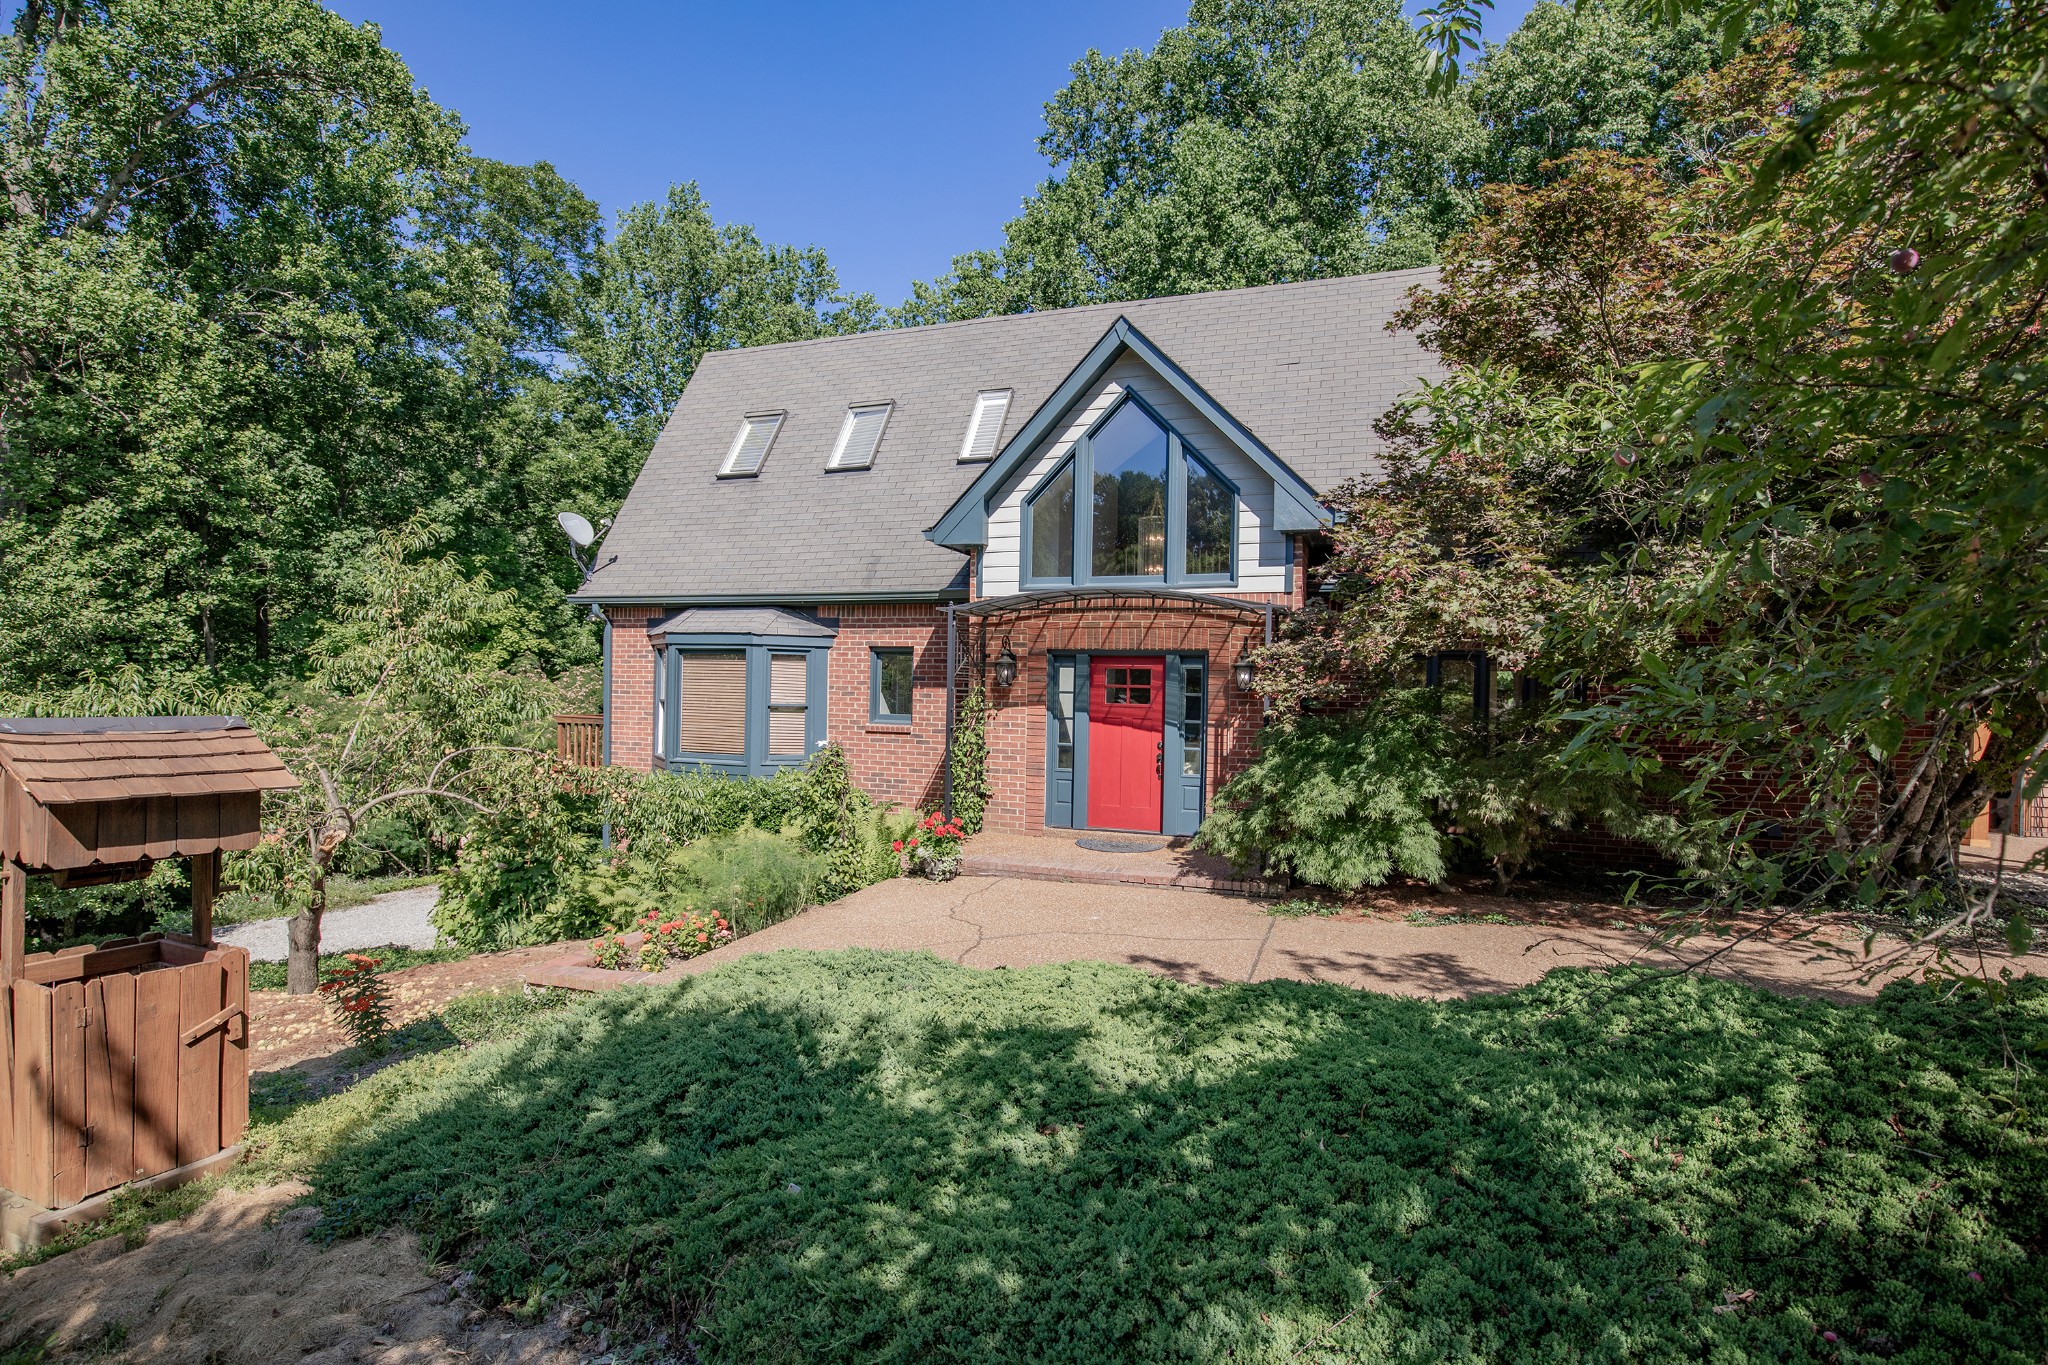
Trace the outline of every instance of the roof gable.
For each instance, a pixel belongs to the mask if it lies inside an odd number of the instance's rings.
[[[1120,357],[1131,354],[1211,422],[1248,459],[1274,480],[1278,530],[1307,532],[1328,525],[1331,517],[1308,484],[1265,446],[1124,317],[1120,316],[1061,384],[924,536],[932,542],[960,550],[986,545],[989,508],[1004,487],[1046,436],[1054,432],[1100,383]]]
[[[1213,424],[1254,447],[1246,462],[1272,460],[1295,476],[1277,483],[1320,491],[1376,468],[1374,421],[1388,405],[1442,369],[1411,335],[1386,329],[1411,288],[1433,281],[1434,270],[1420,269],[994,317],[710,353],[694,373],[598,552],[599,566],[574,596],[580,601],[655,605],[961,600],[968,595],[967,563],[960,551],[927,536],[990,466],[960,457],[980,392],[1011,392],[998,450],[1005,450],[1120,318],[1151,347],[1163,387],[1185,382],[1225,419]],[[828,459],[850,408],[886,402],[892,410],[868,469],[828,469]],[[785,412],[772,454],[751,478],[716,477],[744,415]]]

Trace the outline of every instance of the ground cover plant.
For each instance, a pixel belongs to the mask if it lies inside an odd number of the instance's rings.
[[[419,949],[393,943],[362,950],[377,961],[376,972],[386,973],[429,964],[460,961],[470,956],[468,950],[455,947]],[[250,965],[250,989],[284,991],[287,983],[287,965],[281,961],[252,961]],[[343,968],[354,953],[336,952],[319,956],[319,967],[323,977]]]
[[[2037,1361],[2048,1346],[2044,1141],[2039,1081],[2000,1062],[2048,1033],[2048,990],[2032,980],[2008,997],[2001,1019],[1905,985],[1860,1008],[1793,1001],[1698,977],[1566,971],[1512,994],[1440,1004],[1282,981],[1208,990],[1097,963],[980,973],[920,955],[858,952],[754,956],[675,986],[612,994],[568,1009],[506,1040],[403,1063],[258,1135],[260,1169],[311,1178],[333,1236],[408,1223],[432,1256],[461,1258],[485,1292],[533,1313],[571,1299],[636,1332],[686,1335],[701,1360],[1794,1360]]]

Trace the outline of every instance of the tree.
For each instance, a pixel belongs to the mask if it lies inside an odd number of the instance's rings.
[[[646,447],[678,399],[701,357],[709,350],[765,344],[859,331],[877,324],[878,310],[870,296],[844,294],[822,249],[764,245],[749,226],[717,225],[695,184],[672,186],[665,201],[639,204],[623,212],[612,238],[598,249],[570,341],[585,387],[613,423],[637,433]]]
[[[553,758],[537,744],[539,728],[561,701],[561,691],[534,665],[530,621],[512,594],[465,573],[453,557],[429,554],[446,533],[422,521],[381,540],[359,565],[337,619],[312,650],[318,666],[309,685],[289,690],[258,722],[267,739],[303,784],[274,798],[266,822],[275,833],[237,869],[247,885],[295,900],[301,907],[289,923],[288,991],[302,995],[318,987],[317,957],[329,875],[340,853],[373,813],[397,809],[429,822],[491,811],[553,779]]]
[[[1195,0],[1186,26],[1163,33],[1155,48],[1111,57],[1092,50],[1073,65],[1071,81],[1048,103],[1039,148],[1055,170],[1007,226],[1001,250],[962,255],[946,279],[916,286],[897,320],[922,322],[1358,273],[1428,262],[1440,235],[1468,211],[1448,169],[1475,141],[1478,128],[1463,105],[1432,100],[1421,84],[1423,50],[1394,0]]]
[[[1670,604],[1675,618],[1716,623],[1716,648],[1651,672],[1609,727],[1648,720],[1712,742],[1738,736],[1757,714],[1789,718],[1776,769],[1804,797],[1816,854],[1863,894],[1946,870],[1962,823],[2010,783],[2017,763],[2047,735],[2048,441],[2040,319],[2048,289],[2048,33],[2036,14],[1991,3],[1908,2],[1888,8],[1833,77],[1836,89],[1810,113],[1729,163],[1723,183],[1696,201],[1698,219],[1726,223],[1737,247],[1683,282],[1702,310],[1700,343],[1691,354],[1648,367],[1637,386],[1637,422],[1655,435],[1633,475],[1660,505],[1694,509],[1711,562],[1693,594]]]
[[[439,258],[400,231],[455,153],[457,124],[417,93],[398,58],[310,0],[142,0],[118,4],[28,2],[0,50],[0,340],[11,360],[0,380],[0,559],[0,657],[11,685],[61,684],[82,665],[260,671],[322,598],[334,521],[399,521],[443,467],[417,438],[447,391]]]
[[[1472,172],[1482,185],[1541,184],[1574,152],[1599,151],[1651,161],[1665,178],[1682,183],[1712,166],[1729,139],[1708,113],[1686,99],[1686,91],[1740,52],[1724,49],[1704,14],[1644,16],[1631,6],[1595,0],[1573,5],[1542,0],[1503,43],[1488,45],[1460,91],[1484,127],[1484,142]],[[1856,43],[1864,7],[1835,0],[1805,0],[1750,22],[1752,40],[1769,25],[1779,25],[1784,39],[1796,35],[1792,62],[1799,77],[1813,82]]]

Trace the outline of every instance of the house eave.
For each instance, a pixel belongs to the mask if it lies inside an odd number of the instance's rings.
[[[969,594],[965,588],[932,591],[907,591],[856,593],[821,592],[758,594],[643,593],[570,594],[567,600],[578,605],[605,606],[650,606],[666,609],[693,606],[770,606],[849,605],[898,603],[945,603],[967,601]]]

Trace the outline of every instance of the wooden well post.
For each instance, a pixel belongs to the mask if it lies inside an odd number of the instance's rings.
[[[223,717],[140,717],[96,720],[0,720],[0,1087],[0,1186],[40,1210],[61,1210],[138,1178],[175,1177],[239,1143],[248,1118],[248,954],[213,944],[212,918],[222,850],[251,848],[259,841],[261,792],[298,785],[276,757],[240,720]],[[192,933],[156,934],[49,953],[25,954],[27,880],[45,874],[67,887],[140,879],[169,857],[185,857],[191,872]]]

